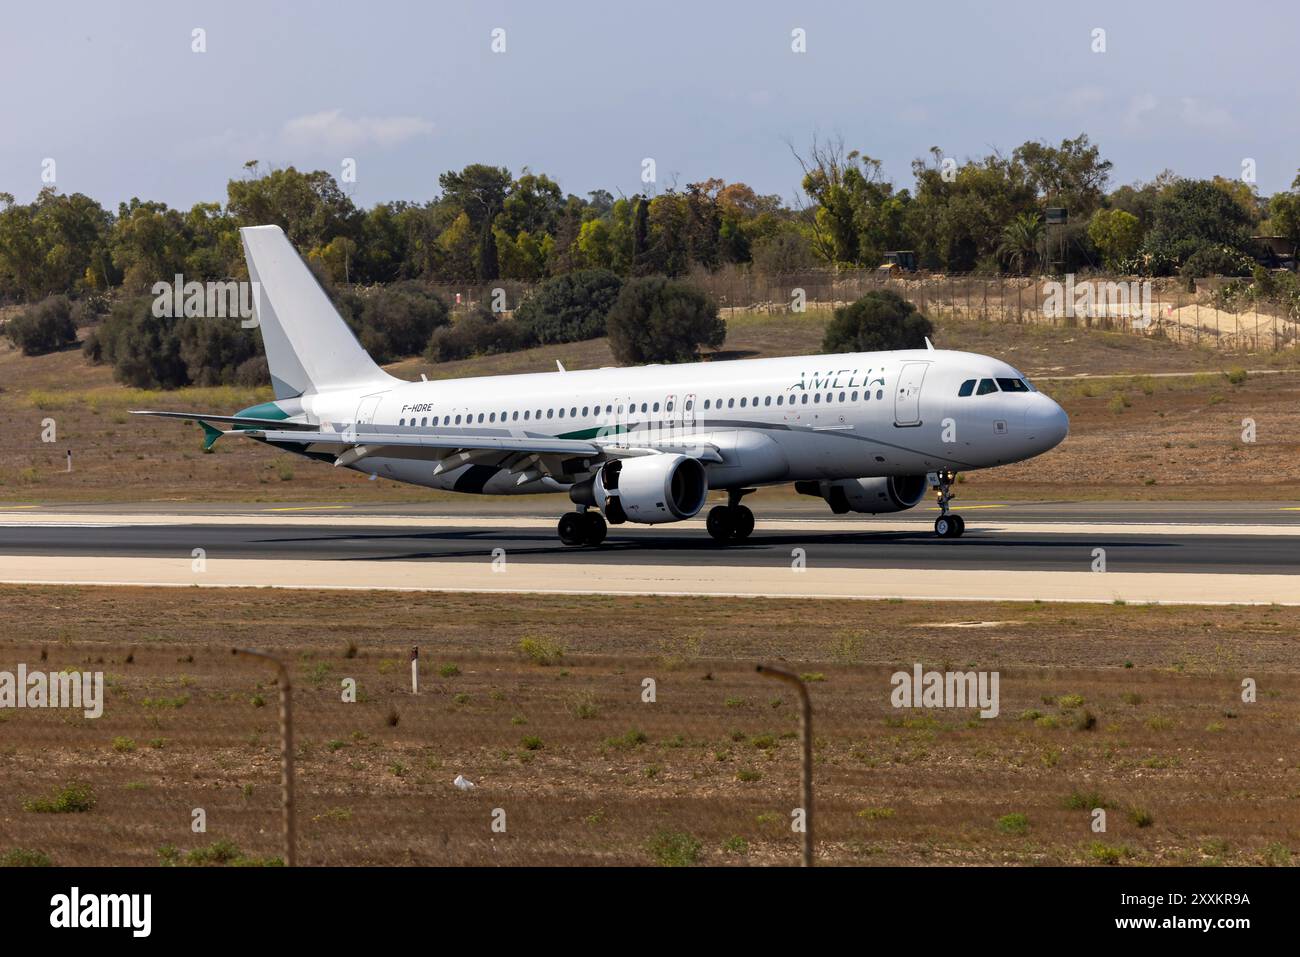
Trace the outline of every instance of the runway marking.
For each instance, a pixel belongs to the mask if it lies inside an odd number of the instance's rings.
[[[37,509],[42,506],[36,505],[0,505],[0,510],[14,510]]]
[[[263,512],[289,512],[330,510],[349,509],[354,506],[348,505],[324,505],[322,506],[281,507],[262,509]]]
[[[970,511],[980,509],[997,509],[1010,507],[1008,505],[1002,504],[986,504],[982,505],[970,505],[952,506],[950,510],[955,511]],[[939,506],[932,506],[927,510],[932,511],[940,511]]]
[[[1300,605],[1299,576],[1178,573],[1073,572],[949,570],[936,574],[920,574],[914,569],[811,568],[799,575],[784,566],[561,565],[516,561],[503,573],[492,572],[492,562],[445,562],[281,561],[249,559],[209,559],[205,573],[192,572],[189,556],[175,559],[104,557],[0,556],[0,583],[31,585],[235,587],[431,592],[536,593],[580,595],[613,594],[669,596],[995,601],[1112,602],[1203,605]]]

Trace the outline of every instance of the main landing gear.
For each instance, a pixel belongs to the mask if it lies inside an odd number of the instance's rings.
[[[607,523],[598,511],[584,509],[564,514],[558,522],[558,533],[562,543],[567,546],[597,546],[603,542],[607,533]]]
[[[955,495],[952,489],[957,477],[954,472],[945,470],[937,473],[937,499],[941,514],[934,526],[936,535],[941,538],[958,538],[964,533],[965,523],[961,515],[950,512],[950,502]]]
[[[728,489],[728,504],[716,506],[709,511],[706,520],[706,527],[711,537],[720,542],[727,542],[744,540],[753,532],[755,520],[751,510],[740,504],[741,498],[755,489]]]

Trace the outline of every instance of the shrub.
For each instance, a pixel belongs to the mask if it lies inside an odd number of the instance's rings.
[[[25,802],[23,806],[26,811],[38,813],[76,813],[87,812],[94,808],[96,801],[95,795],[89,785],[73,783],[48,799],[33,799]]]
[[[1010,813],[998,819],[997,823],[1000,830],[1012,834],[1024,834],[1028,829],[1029,824],[1027,816],[1022,813]]]
[[[1183,278],[1199,278],[1218,275],[1238,277],[1251,275],[1254,263],[1251,258],[1227,246],[1219,245],[1205,245],[1190,254],[1180,268],[1179,273]]]
[[[523,334],[529,341],[543,344],[580,341],[605,335],[607,316],[622,289],[622,279],[607,269],[587,269],[561,275],[545,281],[515,310],[515,318]]]
[[[51,859],[44,852],[19,848],[15,848],[0,855],[0,867],[52,867]]]
[[[522,654],[536,663],[544,666],[557,664],[563,656],[563,649],[554,643],[540,638],[526,637],[520,640],[518,647]]]
[[[682,832],[660,831],[647,843],[647,849],[656,863],[665,867],[690,866],[698,863],[702,846],[701,842],[692,836]]]
[[[914,305],[893,291],[881,290],[868,293],[853,303],[836,309],[824,337],[823,351],[829,353],[884,351],[924,348],[926,337],[933,335],[933,325]]]
[[[5,326],[5,334],[24,355],[31,356],[50,353],[76,341],[76,325],[72,316],[72,306],[66,296],[52,296],[32,306],[8,321]]]
[[[448,304],[430,289],[416,282],[406,282],[364,291],[341,294],[337,300],[338,309],[355,333],[360,343],[377,363],[383,364],[402,357],[417,355],[427,346],[433,332],[450,324]]]
[[[606,320],[611,350],[621,364],[688,362],[696,359],[701,346],[720,347],[725,339],[726,325],[719,316],[717,305],[703,293],[688,284],[659,277],[648,277],[630,281],[624,285]]]
[[[489,310],[480,308],[450,325],[436,329],[428,341],[425,357],[432,362],[445,362],[468,358],[477,355],[488,355],[518,350],[524,345],[525,337],[515,321],[499,318]]]

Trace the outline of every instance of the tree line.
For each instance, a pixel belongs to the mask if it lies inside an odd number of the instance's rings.
[[[1300,174],[1289,189],[1266,198],[1240,180],[1182,178],[1167,170],[1149,182],[1110,188],[1111,164],[1083,134],[1055,145],[1037,141],[959,163],[936,148],[912,163],[912,185],[900,188],[884,177],[880,162],[833,139],[791,152],[802,170],[801,193],[792,203],[719,178],[625,198],[598,189],[581,197],[566,193],[548,175],[477,163],[440,175],[438,197],[423,203],[396,201],[359,209],[331,173],[246,164],[244,175],[227,183],[225,202],[200,202],[186,211],[134,197],[111,212],[90,197],[45,189],[28,205],[0,192],[0,302],[31,304],[4,328],[22,351],[34,354],[71,345],[85,325],[84,350],[90,361],[111,363],[120,381],[147,387],[267,381],[261,341],[236,324],[151,314],[149,290],[177,275],[198,282],[248,278],[238,231],[242,225],[277,223],[305,257],[366,349],[381,363],[418,354],[440,361],[608,334],[620,362],[680,361],[726,336],[715,305],[682,278],[729,265],[777,276],[815,268],[874,268],[891,250],[912,250],[920,269],[993,275],[1095,269],[1149,276],[1253,275],[1252,235],[1282,236],[1293,257],[1300,246]],[[516,280],[538,284],[508,318],[484,307],[453,313],[435,283]],[[1066,208],[1067,223],[1048,226],[1047,210]]]
[[[244,277],[238,227],[273,222],[333,283],[354,284],[542,279],[599,267],[623,276],[680,275],[741,263],[774,275],[817,266],[875,267],[890,250],[915,250],[921,268],[950,272],[1025,273],[1037,270],[1094,268],[1163,276],[1181,270],[1194,257],[1248,256],[1251,234],[1277,235],[1300,247],[1300,175],[1290,189],[1266,198],[1245,182],[1220,177],[1194,181],[1165,170],[1150,182],[1109,188],[1111,165],[1084,134],[1056,145],[1031,140],[1012,151],[958,163],[935,148],[912,164],[913,186],[901,189],[883,176],[879,161],[834,141],[819,141],[795,156],[802,168],[801,198],[792,203],[716,178],[648,195],[616,198],[603,189],[573,196],[544,174],[476,163],[439,176],[440,195],[424,203],[394,201],[359,209],[329,172],[246,166],[246,176],[228,181],[225,202],[202,202],[185,211],[135,197],[112,212],[84,194],[62,195],[49,186],[28,205],[0,192],[0,302],[33,302],[49,296],[122,290],[138,294],[180,272],[188,281]],[[1049,207],[1066,207],[1069,223],[1049,231],[1044,213]]]

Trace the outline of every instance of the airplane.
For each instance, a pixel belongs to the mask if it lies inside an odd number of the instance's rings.
[[[754,530],[755,516],[740,500],[760,487],[794,482],[796,492],[822,498],[834,513],[888,514],[914,508],[932,488],[940,510],[933,529],[940,538],[960,538],[966,521],[950,508],[957,473],[1027,460],[1054,448],[1068,435],[1067,413],[1009,364],[980,354],[935,349],[927,338],[925,349],[655,365],[551,372],[412,382],[385,373],[366,353],[278,225],[240,229],[275,399],[230,415],[142,410],[133,413],[194,420],[203,425],[206,446],[231,433],[338,467],[431,488],[474,494],[566,493],[575,507],[559,519],[557,533],[565,546],[599,546],[612,523],[661,524],[690,520],[702,511],[711,490],[725,491],[727,499],[707,512],[706,531],[719,543],[743,542]]]

